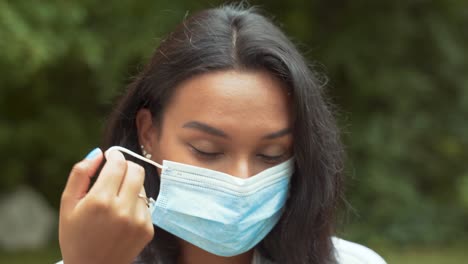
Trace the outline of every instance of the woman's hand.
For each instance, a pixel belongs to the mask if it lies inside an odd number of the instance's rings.
[[[154,231],[149,211],[144,200],[138,197],[138,193],[144,193],[143,183],[145,173],[142,167],[130,161],[126,161],[123,155],[118,151],[111,151],[106,154],[107,161],[95,183],[89,191],[90,179],[95,173],[103,158],[102,152],[97,149],[97,154],[78,163],[73,167],[63,193],[61,201],[59,231],[59,239],[62,256],[65,264],[85,263],[90,264],[101,263],[130,264],[154,235]]]

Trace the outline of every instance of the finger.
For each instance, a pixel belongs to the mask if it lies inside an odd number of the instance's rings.
[[[121,187],[118,196],[122,198],[122,200],[131,204],[131,205],[135,204],[136,200],[138,199],[143,201],[138,195],[143,187],[145,172],[142,166],[128,160],[127,165],[127,172],[125,176]]]
[[[146,192],[144,186],[144,182],[143,185],[140,190],[138,195],[139,197],[140,198],[145,202],[146,208],[149,208],[150,204],[149,206],[149,198],[146,194]],[[140,195],[144,197],[145,197],[145,199],[141,198]]]
[[[151,217],[150,211],[146,204],[146,202],[142,199],[138,199],[141,201],[137,201],[136,208],[135,216],[137,217],[138,221],[142,227],[144,239],[147,244],[153,238],[154,234],[154,229]]]
[[[146,192],[144,186],[144,184],[141,188],[139,193],[145,196],[146,198]]]
[[[139,197],[136,204],[136,215],[142,219],[148,219],[149,213],[148,204],[147,206],[147,201],[145,201],[145,199]],[[141,188],[139,192],[139,194],[141,194],[145,196],[146,198],[146,194],[145,193],[144,188]]]
[[[89,193],[93,195],[106,196],[116,196],[126,173],[127,167],[127,162],[124,157],[122,153],[116,150],[111,151],[106,153],[106,162],[101,171],[95,183],[91,189]]]
[[[95,174],[98,168],[101,163],[103,158],[102,152],[98,147],[88,154],[86,158],[80,162],[74,165],[68,178],[64,191],[62,195],[62,203],[65,208],[69,205],[73,205],[75,204],[86,195],[87,191],[88,191],[91,179]]]

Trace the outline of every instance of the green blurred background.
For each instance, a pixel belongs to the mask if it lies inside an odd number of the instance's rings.
[[[290,37],[308,59],[312,67],[328,79],[328,93],[338,108],[338,115],[348,153],[347,176],[347,196],[352,208],[343,211],[345,218],[339,229],[339,236],[367,245],[380,253],[390,263],[463,263],[468,241],[468,1],[390,0],[375,1],[371,0],[303,0],[249,1],[264,10]],[[195,1],[181,0],[161,1],[126,0],[100,1],[94,0],[54,1],[0,0],[0,158],[1,162],[0,197],[4,197],[20,186],[32,186],[56,209],[71,166],[99,143],[105,119],[115,99],[147,60],[164,35],[187,15],[203,8],[218,6],[224,1]],[[0,263],[50,263],[61,258],[55,234],[46,248],[18,252],[0,249]]]

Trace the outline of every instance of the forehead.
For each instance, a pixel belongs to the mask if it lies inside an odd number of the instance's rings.
[[[286,86],[280,81],[266,71],[257,71],[241,72],[232,70],[207,73],[193,77],[179,85],[164,113],[172,119],[182,122],[192,120],[205,122],[218,127],[242,133],[243,128],[249,130],[262,128],[267,131],[284,129],[290,126],[290,104]]]

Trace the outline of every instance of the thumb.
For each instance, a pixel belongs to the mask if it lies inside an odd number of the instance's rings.
[[[62,196],[62,209],[67,210],[67,208],[73,208],[86,194],[89,188],[90,183],[92,178],[95,174],[98,168],[102,161],[103,157],[101,149],[96,148],[87,155],[85,159],[75,164],[73,168],[70,173],[69,177]]]

